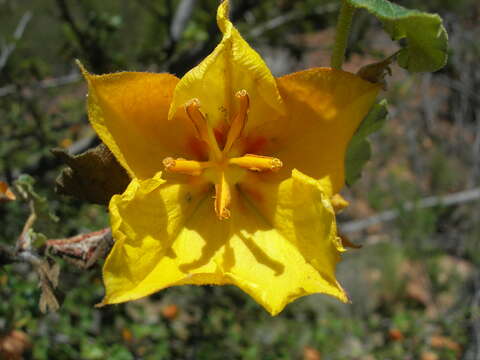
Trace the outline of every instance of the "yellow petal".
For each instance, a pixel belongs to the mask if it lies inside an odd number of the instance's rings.
[[[113,233],[117,241],[104,267],[104,279],[107,293],[103,304],[123,302],[146,296],[167,287],[188,284],[235,284],[248,293],[272,314],[277,314],[290,302],[301,296],[313,293],[325,293],[346,301],[347,297],[335,279],[334,272],[341,246],[337,237],[333,210],[321,183],[294,171],[293,177],[279,184],[259,184],[259,189],[269,191],[261,201],[246,187],[232,193],[232,213],[230,219],[222,221],[216,219],[212,197],[193,196],[194,201],[182,208],[175,206],[175,201],[185,198],[186,188],[165,185],[159,178],[142,182],[134,181],[123,195],[114,197],[111,205]]]
[[[253,178],[241,184],[239,190],[247,205],[248,212],[232,209],[232,219],[237,213],[235,229],[241,229],[231,246],[235,249],[236,259],[242,257],[243,261],[236,261],[230,272],[236,283],[273,314],[280,312],[286,305],[301,296],[316,293],[328,294],[346,302],[348,297],[335,279],[335,268],[343,249],[337,236],[334,212],[327,193],[324,188],[327,181],[318,181],[294,170],[291,177],[279,184],[258,181]]]
[[[106,293],[102,305],[134,300],[151,294],[167,287],[185,284],[223,284],[227,283],[220,266],[214,259],[216,253],[221,252],[230,232],[230,223],[219,220],[215,214],[212,198],[213,192],[202,196],[200,191],[194,192],[189,187],[163,184],[160,178],[132,184],[123,195],[114,197],[111,203],[112,233],[116,240],[114,247],[106,262],[103,270]]]
[[[218,7],[217,18],[217,23],[223,34],[222,40],[212,53],[182,78],[176,87],[169,115],[170,118],[186,103],[193,98],[199,98],[202,112],[206,115],[211,125],[218,130],[224,131],[228,123],[234,119],[240,105],[234,95],[241,90],[246,90],[250,99],[250,108],[246,130],[257,127],[269,119],[264,115],[284,111],[284,107],[277,88],[275,80],[268,68],[257,52],[251,48],[228,19],[228,12],[229,2],[225,1]]]
[[[344,209],[349,206],[349,202],[345,199],[344,199],[342,195],[337,193],[338,194],[334,194],[331,198],[332,205],[334,209],[337,214],[341,212]]]
[[[174,88],[178,82],[178,78],[169,74],[163,74],[124,72],[98,76],[90,74],[83,69],[84,75],[88,83],[89,92],[88,97],[88,111],[89,119],[96,132],[131,176],[143,179],[150,178],[157,172],[163,169],[162,160],[167,156],[192,158],[189,143],[195,139],[192,127],[181,112],[173,121],[167,121],[168,110],[172,97]]]
[[[279,89],[287,109],[289,120],[283,130],[283,139],[278,141],[279,151],[273,154],[284,162],[284,172],[288,173],[294,168],[316,179],[329,177],[333,186],[333,193],[338,193],[344,184],[344,161],[346,149],[353,134],[372,106],[381,87],[380,85],[370,83],[353,74],[342,71],[325,68],[315,68],[291,74],[277,79]]]
[[[113,303],[130,300],[145,296],[157,290],[138,288],[163,258],[175,257],[170,248],[172,244],[188,220],[205,198],[207,193],[204,185],[170,183],[161,178],[160,172],[154,178],[146,180],[133,179],[123,195],[115,195],[110,201],[110,213],[112,233],[115,240],[115,244],[104,265],[104,281],[106,289],[106,296],[103,303]],[[163,274],[158,277],[163,278]]]

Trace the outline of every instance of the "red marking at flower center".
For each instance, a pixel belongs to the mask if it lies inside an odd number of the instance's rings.
[[[261,154],[262,151],[267,143],[267,139],[264,137],[249,137],[245,139],[245,143],[244,148],[245,153],[254,154]]]
[[[218,144],[221,150],[225,145],[228,132],[228,131],[229,130],[224,127],[214,128],[214,135]]]
[[[239,184],[242,191],[253,203],[258,204],[263,202],[264,201],[264,197],[261,191],[257,189],[256,189],[250,184],[240,183],[242,184]]]
[[[204,161],[208,160],[208,145],[204,142],[195,137],[189,137],[187,141],[186,147],[189,154],[193,159],[200,161]]]

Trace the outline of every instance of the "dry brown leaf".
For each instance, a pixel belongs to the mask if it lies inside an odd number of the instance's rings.
[[[46,260],[39,266],[37,271],[40,279],[41,295],[39,301],[39,308],[42,313],[53,312],[57,311],[60,307],[60,304],[55,294],[54,290],[58,285],[58,281],[59,277],[60,269],[59,265],[55,263],[51,266],[47,260]]]
[[[470,278],[475,271],[475,266],[470,262],[466,260],[453,256],[449,255],[445,255],[440,258],[438,262],[439,267],[439,271],[438,280],[442,285],[447,283],[452,277],[457,277],[464,281]]]
[[[439,358],[437,354],[433,352],[429,351],[423,351],[421,355],[421,360],[439,360]]]
[[[127,328],[123,328],[122,331],[122,337],[124,341],[124,342],[128,343],[132,343],[133,341],[133,335],[131,331]]]
[[[60,307],[60,305],[51,288],[44,283],[42,283],[41,286],[42,291],[39,302],[39,308],[42,313],[53,312],[57,311]]]
[[[453,351],[457,353],[460,353],[462,349],[461,345],[450,338],[445,336],[439,335],[435,335],[430,338],[430,345],[434,348],[439,348],[448,349]]]
[[[362,248],[362,245],[351,242],[348,237],[343,234],[342,234],[338,237],[340,237],[342,244],[343,247],[345,248],[349,248],[358,249]]]
[[[407,296],[411,299],[419,302],[427,307],[430,306],[434,306],[432,298],[431,287],[431,283],[424,265],[420,263],[416,262],[409,261],[405,261],[400,267],[401,273],[405,276],[406,282],[406,286],[405,291]]]
[[[303,350],[303,360],[321,360],[321,355],[319,351],[312,347],[306,346],[305,346]]]
[[[170,304],[172,305],[165,306],[162,310],[162,315],[166,318],[170,320],[172,320],[176,318],[178,316],[179,310],[178,306],[174,304]]]
[[[404,339],[404,335],[403,334],[399,329],[393,328],[389,330],[388,335],[389,339],[393,341],[400,341]]]
[[[11,360],[19,360],[24,359],[22,355],[27,349],[31,347],[31,343],[27,334],[21,331],[17,330],[12,330],[12,331],[0,338],[0,359]]]
[[[395,59],[396,53],[381,61],[377,62],[366,65],[362,67],[358,70],[357,75],[363,79],[373,83],[379,83],[383,85],[383,89],[386,90],[386,83],[385,79],[387,75],[392,75],[392,71],[391,71],[390,67]]]
[[[16,200],[16,196],[15,195],[11,190],[8,185],[8,184],[3,181],[0,181],[0,203],[3,202],[7,202]]]
[[[110,199],[113,195],[123,193],[130,181],[128,174],[121,166],[110,151],[104,144],[100,145],[81,154],[73,156],[68,154],[64,149],[53,149],[52,152],[57,158],[65,162],[69,167],[63,170],[56,181],[56,191],[61,194],[73,196],[78,199],[93,203],[105,205],[109,203]]]

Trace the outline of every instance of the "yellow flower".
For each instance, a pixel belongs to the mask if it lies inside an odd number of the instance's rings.
[[[211,54],[181,79],[169,74],[123,72],[99,76],[84,73],[89,85],[88,108],[89,117],[94,129],[133,179],[124,194],[114,196],[110,201],[111,223],[115,244],[104,266],[105,297],[102,304],[113,304],[137,299],[171,286],[190,284],[237,285],[273,314],[277,314],[290,302],[306,294],[325,293],[347,302],[347,296],[335,278],[335,267],[344,249],[337,234],[332,198],[344,185],[344,156],[350,138],[374,102],[380,87],[347,72],[325,68],[310,69],[275,79],[259,55],[248,45],[228,19],[228,0],[218,7],[217,21],[224,38]],[[334,203],[341,207],[343,203],[335,196]]]

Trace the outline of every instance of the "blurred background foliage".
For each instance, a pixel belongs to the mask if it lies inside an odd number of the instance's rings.
[[[447,66],[438,73],[410,75],[395,66],[385,94],[390,104],[390,118],[385,128],[373,137],[373,159],[367,166],[360,181],[344,192],[352,205],[340,216],[340,226],[352,241],[362,244],[364,248],[348,252],[339,268],[339,278],[353,300],[346,306],[318,294],[295,302],[274,319],[238,289],[229,287],[186,287],[170,289],[140,301],[99,309],[93,308],[102,298],[101,265],[83,271],[61,259],[60,289],[65,297],[60,311],[44,315],[38,309],[39,279],[25,263],[0,267],[0,358],[31,359],[362,359],[480,360],[480,213],[478,201],[461,201],[451,206],[418,206],[425,197],[449,194],[479,186],[480,169],[480,42],[480,6],[477,0],[404,0],[396,3],[442,15],[450,37],[450,58]],[[10,184],[22,174],[29,174],[36,179],[35,189],[46,198],[60,222],[37,222],[35,229],[54,239],[108,227],[106,208],[54,194],[54,181],[63,165],[50,154],[50,148],[62,147],[75,155],[99,143],[85,119],[85,87],[73,60],[78,57],[93,74],[125,70],[170,72],[180,77],[212,50],[220,38],[215,22],[216,0],[46,0],[30,1],[0,0],[0,179]],[[312,66],[328,66],[338,1],[238,0],[233,2],[232,19],[246,39],[262,54],[276,76]],[[389,55],[397,49],[372,17],[360,10],[355,18],[345,69],[352,71]],[[19,200],[0,204],[0,243],[13,245],[29,214],[28,206]],[[396,218],[352,231],[348,224],[388,210],[396,211]],[[414,205],[405,211],[406,202]]]

